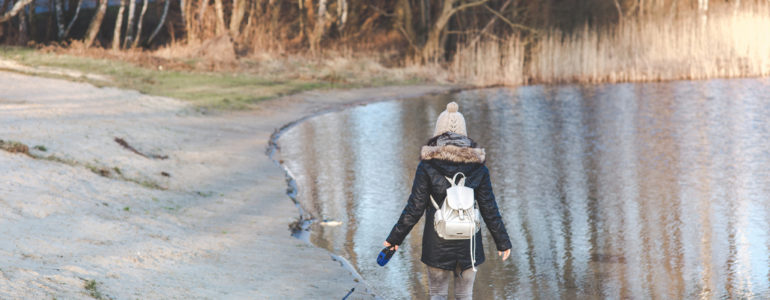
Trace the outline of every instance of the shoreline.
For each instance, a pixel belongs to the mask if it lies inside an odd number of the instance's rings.
[[[292,232],[292,236],[314,247],[327,251],[333,260],[340,262],[341,267],[350,272],[352,276],[361,282],[366,289],[367,293],[371,293],[369,288],[362,276],[349,261],[339,254],[326,250],[310,241],[310,226],[317,221],[313,213],[304,208],[301,202],[297,199],[296,194],[301,187],[297,184],[291,171],[283,162],[280,150],[279,141],[283,133],[306,121],[325,114],[339,112],[353,107],[366,105],[384,101],[395,101],[424,96],[445,93],[452,93],[466,89],[458,86],[448,86],[444,89],[438,89],[422,93],[401,95],[394,97],[374,97],[366,98],[344,103],[306,115],[294,121],[287,123],[274,131],[269,140],[266,155],[279,167],[284,171],[286,178],[287,190],[286,194],[297,207],[298,219],[289,225]],[[372,293],[375,298],[379,298],[376,294]]]
[[[266,101],[253,110],[203,114],[195,111],[192,105],[175,99],[145,95],[133,91],[0,71],[0,81],[7,87],[0,96],[0,138],[46,149],[36,154],[58,157],[71,164],[0,151],[0,208],[0,233],[7,238],[0,243],[0,253],[7,258],[0,265],[0,294],[5,298],[49,297],[86,298],[95,293],[114,298],[254,298],[342,298],[356,286],[352,298],[375,298],[335,254],[292,237],[286,225],[296,219],[297,206],[286,199],[286,174],[266,152],[278,129],[324,112],[375,101],[406,98],[451,90],[450,86],[410,86],[307,92]],[[119,137],[143,153],[167,155],[168,159],[149,159],[127,150],[113,140]],[[110,177],[93,170],[112,169]],[[157,188],[143,182],[157,182]]]

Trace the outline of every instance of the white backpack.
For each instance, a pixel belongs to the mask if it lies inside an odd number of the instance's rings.
[[[430,197],[432,204],[436,210],[434,217],[434,228],[440,238],[447,240],[456,240],[471,239],[471,258],[474,271],[476,271],[475,264],[475,239],[472,238],[480,228],[480,212],[475,206],[474,190],[464,185],[466,177],[463,173],[459,172],[452,178],[444,177],[450,182],[451,187],[446,190],[446,197],[440,208],[431,195]],[[463,175],[459,183],[455,184],[458,175]]]

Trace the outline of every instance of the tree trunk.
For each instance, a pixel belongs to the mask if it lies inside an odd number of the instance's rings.
[[[18,14],[20,12],[28,5],[33,2],[31,1],[33,0],[21,0],[17,2],[16,2],[10,11],[6,12],[5,14],[0,17],[0,23],[7,21]],[[9,0],[4,0],[7,1],[11,1]]]
[[[304,38],[305,34],[305,17],[303,1],[305,0],[298,0],[299,18],[300,25],[299,34],[299,39],[300,41]],[[276,18],[277,20],[277,15]]]
[[[230,20],[229,29],[231,37],[235,38],[240,35],[240,30],[241,24],[243,20],[246,8],[246,0],[233,0],[233,7],[231,16]]]
[[[708,0],[698,0],[698,13],[700,17],[701,24],[702,28],[706,24],[707,20],[708,6]]]
[[[57,29],[57,34],[58,40],[62,40],[64,37],[64,29],[65,31],[64,25],[62,7],[61,0],[56,0],[54,1],[55,5],[55,9],[56,13],[55,13]]]
[[[163,14],[162,12],[161,18],[157,26],[153,32],[152,33],[147,42],[147,44],[150,44],[156,35],[157,35],[164,24],[167,16],[171,0],[166,0],[164,4]],[[217,0],[220,1],[221,3],[221,0]]]
[[[180,0],[180,12],[182,20],[183,26],[184,27],[186,28],[187,21],[186,16],[186,12],[187,2],[184,0]]]
[[[430,28],[426,42],[422,50],[422,54],[423,60],[432,60],[444,53],[440,46],[440,42],[443,32],[451,18],[453,16],[459,11],[475,6],[482,5],[489,0],[480,0],[473,2],[462,4],[456,7],[453,5],[459,1],[457,0],[444,0],[442,11],[437,19],[435,24]]]
[[[314,28],[313,33],[310,39],[310,48],[311,52],[317,51],[320,47],[320,43],[323,36],[325,34],[327,22],[327,0],[319,0],[318,16]]]
[[[491,29],[497,19],[501,17],[502,14],[505,10],[511,3],[514,0],[507,0],[501,7],[498,11],[501,15],[497,15],[497,14],[491,19],[488,22],[469,44],[470,45],[472,45],[478,43],[481,38],[485,33]]]
[[[22,10],[20,14],[19,15],[19,34],[17,42],[22,45],[26,45],[28,41],[28,28],[27,19],[26,8],[22,8]]]
[[[93,43],[96,38],[97,34],[98,34],[103,21],[104,16],[106,12],[107,4],[107,0],[100,0],[95,14],[88,28],[84,42],[86,47],[90,47]]]
[[[63,38],[66,38],[68,36],[71,29],[77,19],[78,16],[81,9],[83,0],[79,0],[77,3],[77,7],[76,7],[74,15],[65,30],[63,36]]]
[[[623,23],[624,19],[624,17],[621,6],[619,2],[619,0],[614,0],[614,4],[616,8],[618,15],[618,19],[619,23]]]
[[[396,25],[398,30],[404,34],[407,40],[411,45],[415,39],[415,33],[412,20],[412,12],[409,0],[398,0],[395,13],[396,15]]]
[[[274,0],[270,0],[268,4],[268,8],[269,8],[268,12],[270,16],[270,26],[269,30],[274,36],[277,31],[279,27],[279,23],[281,14],[281,7],[282,7],[280,3],[276,5],[274,4]],[[301,17],[300,20],[301,22]]]
[[[338,30],[341,34],[342,33],[344,29],[347,22],[349,8],[348,7],[348,0],[338,0],[337,6],[338,24]]]
[[[121,30],[122,32],[123,15],[125,10],[126,0],[121,0],[119,9],[116,18],[113,34],[112,46],[112,50],[120,50]]]
[[[420,31],[424,33],[431,22],[431,18],[430,20],[431,15],[430,0],[420,0],[421,8],[421,29]],[[423,34],[421,32],[421,39]]]
[[[199,6],[198,13],[198,24],[199,22],[198,32],[202,34],[204,29],[204,24],[206,11],[208,10],[209,0],[199,0],[201,1],[201,5]]]
[[[197,35],[192,25],[194,22],[194,14],[192,14],[192,6],[193,0],[181,0],[183,3],[182,10],[182,14],[184,21],[184,25],[187,41],[189,41],[197,39]]]
[[[135,25],[135,20],[136,0],[127,0],[130,1],[129,6],[126,33],[125,32],[124,48],[128,48],[132,45]]]
[[[137,25],[137,29],[136,36],[131,47],[136,48],[140,40],[142,32],[142,27],[144,18],[148,5],[148,0],[143,0],[143,4],[139,19]]]
[[[216,35],[220,35],[226,33],[226,29],[224,17],[224,12],[222,0],[214,0],[217,19]]]

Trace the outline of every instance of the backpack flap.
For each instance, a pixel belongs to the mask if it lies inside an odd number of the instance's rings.
[[[458,185],[450,188],[446,191],[447,195],[446,199],[447,203],[452,209],[461,210],[467,210],[473,208],[474,202],[474,189],[467,187]]]

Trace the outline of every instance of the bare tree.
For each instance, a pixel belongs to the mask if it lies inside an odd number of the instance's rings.
[[[119,50],[120,48],[121,33],[124,13],[126,4],[126,0],[121,0],[119,9],[116,18],[113,34],[112,46],[112,50]]]
[[[313,52],[317,51],[320,47],[320,43],[322,38],[325,33],[327,25],[327,0],[319,0],[318,14],[316,22],[311,36],[309,41],[310,43],[310,50]]]
[[[86,37],[84,41],[86,47],[90,47],[93,43],[96,38],[97,34],[98,34],[103,21],[104,16],[106,12],[107,4],[108,0],[100,0],[95,14],[87,30]]]
[[[624,17],[621,6],[619,2],[619,0],[614,0],[614,4],[618,14],[618,19],[620,23],[622,23],[624,18]]]
[[[143,4],[137,26],[137,31],[136,36],[131,47],[137,47],[138,44],[141,37],[142,31],[142,27],[144,18],[147,8],[148,4],[148,0],[143,0]]]
[[[487,2],[489,0],[481,0],[473,2],[463,3],[456,6],[454,5],[463,2],[460,0],[444,0],[442,10],[436,21],[429,30],[427,39],[422,51],[422,56],[424,60],[434,59],[443,53],[442,49],[440,47],[440,41],[442,34],[451,18],[458,12],[468,8],[481,5]]]
[[[343,31],[347,22],[349,9],[348,6],[348,0],[338,0],[337,7],[338,13],[337,11],[338,21],[338,29],[341,33]]]
[[[78,16],[82,6],[83,0],[79,0],[77,4],[77,6],[74,15],[65,30],[63,36],[63,38],[66,38],[68,36],[71,29],[77,19]]]
[[[29,38],[29,30],[27,22],[27,16],[26,7],[23,7],[21,12],[19,15],[19,30],[18,43],[23,45],[27,43]]]
[[[63,39],[64,35],[64,27],[61,0],[56,0],[54,1],[55,7],[55,16],[57,28],[57,36],[59,40]]]
[[[130,1],[128,15],[126,33],[125,32],[124,48],[130,48],[133,41],[134,30],[135,26],[135,18],[136,0],[127,0]]]
[[[239,35],[241,24],[243,20],[246,10],[246,0],[233,0],[233,7],[231,16],[230,20],[229,29],[231,37],[235,38]]]
[[[412,18],[412,14],[411,5],[409,0],[398,0],[396,4],[395,14],[396,20],[395,26],[401,33],[410,44],[414,47],[416,36],[413,24]]]
[[[7,12],[4,15],[0,16],[0,23],[8,21],[10,19],[15,16],[20,12],[28,5],[34,0],[22,0],[17,2],[16,2],[12,8]],[[7,0],[5,1],[9,1],[11,0]],[[22,18],[24,17],[19,17]]]
[[[483,35],[487,33],[493,26],[496,20],[502,16],[495,14],[494,13],[494,17],[488,21],[488,22],[469,44],[475,44],[479,42],[482,36]],[[500,8],[498,11],[501,13],[507,9],[510,4],[511,4],[513,0],[507,0]]]
[[[182,19],[183,27],[185,27],[186,29],[187,23],[186,15],[187,2],[184,0],[180,0],[180,12]]]
[[[163,14],[162,12],[161,18],[157,26],[150,36],[147,42],[147,44],[151,43],[151,42],[159,32],[162,27],[165,23],[165,22],[168,12],[171,0],[166,0],[164,4]],[[221,3],[221,0],[217,0],[220,1]]]
[[[224,13],[223,4],[222,0],[215,0],[214,3],[215,3],[215,7],[217,19],[217,24],[216,31],[217,35],[225,34],[226,30],[226,29],[224,17]]]
[[[209,2],[211,1],[207,0],[200,0],[200,4],[198,8],[198,31],[202,32],[204,29],[204,23],[206,11],[208,10]]]

